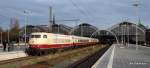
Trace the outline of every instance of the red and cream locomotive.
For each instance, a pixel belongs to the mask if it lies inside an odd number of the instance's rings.
[[[55,52],[61,49],[67,48],[71,48],[75,47],[84,46],[95,44],[99,42],[99,40],[94,38],[83,37],[68,35],[57,34],[51,33],[39,32],[37,33],[32,33],[30,37],[28,45],[29,45],[27,49],[26,48],[26,53],[29,55],[40,55],[44,53]]]

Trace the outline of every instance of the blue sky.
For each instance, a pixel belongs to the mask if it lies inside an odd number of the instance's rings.
[[[10,18],[15,17],[19,19],[19,22],[21,26],[23,26],[25,22],[25,16],[23,13],[24,10],[26,10],[30,11],[30,14],[28,18],[28,24],[37,25],[49,24],[48,23],[49,7],[50,5],[53,6],[53,10],[56,16],[56,20],[61,20],[74,19],[78,19],[82,20],[77,23],[79,24],[83,22],[89,23],[93,25],[98,27],[100,29],[111,27],[111,26],[120,22],[128,18],[129,21],[134,22],[135,22],[136,18],[135,8],[132,5],[135,0],[1,0],[0,3],[0,21],[1,25],[0,26],[4,27],[5,29],[9,26],[10,22]],[[150,21],[149,17],[150,19],[150,1],[148,0],[140,0],[140,2],[139,15],[143,24],[147,26],[147,25],[150,26],[149,21]],[[70,26],[74,26],[76,24],[73,22],[59,22],[57,23],[65,24]],[[76,8],[73,4],[77,5]]]

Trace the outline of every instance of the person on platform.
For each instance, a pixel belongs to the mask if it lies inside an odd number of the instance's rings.
[[[3,51],[6,51],[6,46],[7,42],[5,41],[3,41],[2,45],[3,43]]]
[[[8,51],[13,51],[14,47],[14,46],[12,41],[8,43]]]

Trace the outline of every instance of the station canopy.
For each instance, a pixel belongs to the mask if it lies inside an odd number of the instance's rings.
[[[126,37],[130,37],[130,41],[131,40],[135,41],[137,35],[138,38],[138,41],[143,41],[144,43],[145,39],[145,33],[146,29],[144,27],[143,29],[143,25],[142,27],[140,23],[137,25],[133,23],[125,21],[123,22],[122,22],[113,26],[110,28],[107,29],[111,31],[114,33],[119,37],[121,38],[123,35],[126,39]],[[136,32],[137,32],[137,33],[136,34]]]

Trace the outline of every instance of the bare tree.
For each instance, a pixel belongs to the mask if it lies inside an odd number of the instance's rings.
[[[9,29],[10,35],[10,41],[16,41],[17,43],[18,40],[20,28],[19,27],[19,23],[18,19],[12,19],[10,25],[10,31]]]

